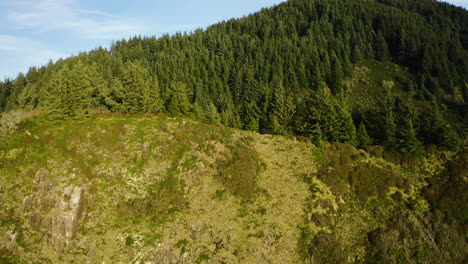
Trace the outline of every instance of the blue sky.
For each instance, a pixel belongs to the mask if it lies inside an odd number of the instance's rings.
[[[138,0],[41,0],[0,0],[0,81],[7,77],[16,77],[19,72],[26,72],[30,66],[40,66],[45,64],[51,59],[55,60],[62,57],[66,57],[101,46],[108,47],[113,40],[117,40],[135,35],[159,36],[164,33],[173,33],[179,31],[189,31],[235,17],[240,17],[266,7],[283,2],[283,0]],[[468,0],[450,0],[454,4],[463,6],[468,9]]]

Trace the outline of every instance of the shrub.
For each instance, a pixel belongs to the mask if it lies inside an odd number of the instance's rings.
[[[218,161],[218,178],[225,187],[234,194],[239,196],[245,199],[249,199],[253,198],[256,187],[256,178],[261,169],[261,165],[259,161],[259,155],[255,150],[248,147],[240,147],[236,146],[230,148],[231,152],[226,155],[225,160]]]
[[[5,113],[3,113],[0,118],[0,141],[6,138],[6,137],[17,129],[19,124],[24,121],[38,114],[34,111],[14,110],[16,111],[12,111]]]

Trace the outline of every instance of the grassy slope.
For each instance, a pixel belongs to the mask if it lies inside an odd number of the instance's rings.
[[[306,260],[310,250],[315,247],[317,237],[324,237],[326,248],[342,248],[348,250],[337,255],[362,260],[368,247],[366,233],[388,224],[402,200],[408,203],[419,203],[417,213],[423,215],[429,210],[425,201],[415,200],[424,186],[424,179],[443,170],[443,164],[430,158],[411,168],[405,168],[344,144],[323,145],[320,149],[309,143],[286,137],[259,134],[199,123],[185,119],[158,116],[142,118],[101,118],[80,122],[76,121],[50,127],[27,123],[8,139],[0,169],[0,236],[2,243],[0,256],[16,256],[24,262],[43,260],[58,262],[124,262],[164,260],[162,263],[200,263],[206,261],[210,263],[295,263]],[[79,192],[83,192],[79,204],[70,202]],[[393,199],[395,193],[400,193],[403,198]],[[326,251],[322,254],[333,256],[333,252]]]
[[[187,119],[158,116],[135,117],[123,116],[102,116],[95,119],[83,121],[70,121],[60,125],[42,124],[39,118],[24,122],[0,147],[0,262],[78,262],[105,263],[145,261],[159,261],[163,263],[283,263],[310,262],[313,256],[315,262],[361,262],[372,256],[394,258],[403,261],[420,253],[420,261],[440,261],[432,255],[430,248],[463,259],[462,238],[451,244],[454,237],[440,238],[436,248],[427,237],[426,219],[433,213],[425,197],[437,199],[438,190],[423,194],[431,182],[444,179],[444,171],[454,155],[449,153],[433,153],[420,160],[387,153],[380,147],[372,147],[366,152],[345,144],[324,143],[321,147],[289,137],[265,135],[196,122]],[[383,81],[393,82],[392,94],[411,95],[402,91],[405,80],[411,79],[411,75],[395,65],[369,62],[355,69],[354,77],[345,83],[349,88],[345,97],[348,107],[371,107],[376,97],[384,91]],[[400,239],[384,240],[389,236],[403,231]],[[381,255],[398,249],[399,254]]]
[[[8,252],[20,255],[22,260],[28,262],[44,257],[54,263],[62,261],[125,262],[165,257],[169,260],[183,259],[189,263],[205,260],[232,262],[294,262],[297,257],[295,246],[300,235],[295,226],[301,224],[304,203],[308,195],[308,185],[296,176],[305,173],[313,173],[317,170],[312,153],[315,146],[282,137],[264,136],[253,133],[238,131],[223,127],[200,124],[189,120],[156,117],[120,119],[110,118],[68,123],[57,127],[28,126],[9,138],[5,157],[0,168],[1,233],[3,242],[9,246],[12,235],[17,237]],[[64,191],[70,187],[74,190],[80,187],[84,193],[76,232],[71,239],[63,232],[53,227],[64,222],[64,216],[74,209],[60,207],[65,201]],[[229,180],[240,175],[242,180]],[[239,192],[246,189],[252,193]]]

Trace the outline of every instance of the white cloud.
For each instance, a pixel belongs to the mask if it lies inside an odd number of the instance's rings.
[[[57,59],[61,57],[65,57],[67,55],[61,53],[50,50],[40,43],[25,37],[19,37],[10,35],[0,34],[0,52],[9,52],[7,53],[22,55],[22,57],[28,57],[33,56],[38,58],[36,62],[44,62],[44,60],[44,59],[48,59],[45,62],[49,59],[53,58]]]
[[[144,27],[133,22],[127,18],[114,16],[105,12],[98,10],[87,10],[81,9],[75,0],[36,0],[34,1],[20,1],[13,4],[13,10],[8,11],[7,19],[19,28],[34,30],[39,32],[58,31],[70,31],[84,38],[91,39],[111,39],[125,37],[144,32]]]
[[[41,66],[45,64],[50,60],[55,60],[66,57],[69,55],[54,51],[50,49],[38,42],[25,37],[19,37],[10,35],[0,34],[0,56],[2,60],[0,67],[1,78],[8,77],[15,77],[19,71],[26,71],[31,66]]]

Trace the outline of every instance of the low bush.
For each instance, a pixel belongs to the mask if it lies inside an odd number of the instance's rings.
[[[249,199],[253,198],[256,188],[256,178],[261,169],[261,165],[258,154],[253,148],[236,146],[230,148],[231,151],[225,155],[225,160],[218,160],[218,178],[225,187],[234,194],[239,196],[245,199]]]

